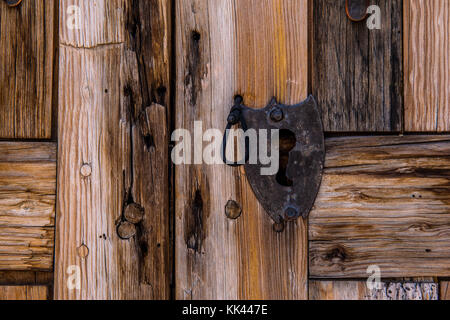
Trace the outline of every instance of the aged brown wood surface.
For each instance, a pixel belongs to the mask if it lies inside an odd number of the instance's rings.
[[[404,0],[404,33],[405,85],[405,130],[415,132],[427,131],[436,132],[450,132],[450,46],[449,42],[450,36],[450,2],[446,0]]]
[[[56,143],[0,142],[0,270],[52,270],[53,256],[55,208],[56,188]]]
[[[365,281],[310,281],[309,291],[311,300],[438,300],[439,296],[439,287],[436,283],[396,282],[382,282],[381,289],[376,289],[370,290]]]
[[[26,285],[51,285],[53,282],[53,272],[17,271],[0,271],[0,286]]]
[[[276,0],[260,1],[243,0],[237,1],[210,1],[188,0],[176,2],[177,75],[176,110],[176,127],[187,129],[193,134],[194,121],[203,121],[203,131],[214,127],[223,131],[235,94],[242,94],[246,106],[264,108],[272,97],[276,97],[280,102],[292,104],[302,101],[307,96],[308,64],[307,42],[308,34],[308,1],[280,1]],[[283,233],[274,232],[271,220],[256,200],[242,170],[229,168],[221,164],[214,165],[199,164],[176,166],[176,299],[307,299],[307,241],[306,224],[301,220],[287,225]],[[234,200],[242,209],[242,215],[236,220],[226,218],[225,206],[229,200]]]
[[[450,300],[450,282],[446,281],[441,281],[440,286],[440,300]]]
[[[48,287],[44,286],[0,286],[0,300],[30,300],[30,301],[34,300],[36,301],[49,300],[49,292]]]
[[[338,132],[381,132],[398,131],[402,129],[403,88],[402,63],[402,0],[378,0],[369,2],[380,6],[382,18],[381,30],[369,30],[365,22],[353,22],[348,19],[345,9],[345,1],[325,0],[314,0],[313,7],[312,59],[310,67],[312,71],[312,92],[322,110],[325,131]]]
[[[169,299],[171,267],[169,256],[169,190],[168,135],[169,123],[170,1],[161,0],[143,1],[120,0],[84,1],[61,1],[60,14],[60,29],[59,130],[57,226],[55,274],[55,299]],[[67,30],[65,12],[69,4],[76,4],[81,8],[82,28],[78,30]],[[81,267],[81,290],[69,290],[67,283],[70,279],[67,270],[72,265]]]
[[[13,8],[8,7],[5,1],[0,1],[0,64],[1,68],[0,77],[0,138],[33,138],[46,139],[52,136],[52,109],[54,92],[55,88],[53,83],[55,71],[56,55],[56,21],[55,17],[58,1],[50,0],[36,0],[34,1],[24,1],[20,6]]]
[[[450,235],[448,227],[450,223],[450,136],[406,136],[404,137],[359,137],[335,138],[327,140],[327,156],[325,174],[321,190],[310,218],[309,232],[310,248],[310,273],[312,277],[327,278],[367,278],[366,270],[369,265],[379,265],[383,277],[449,276],[450,272]]]

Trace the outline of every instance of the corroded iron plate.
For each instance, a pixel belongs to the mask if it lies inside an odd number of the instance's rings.
[[[274,100],[264,109],[255,109],[242,106],[242,113],[248,128],[257,130],[264,129],[269,130],[267,151],[271,146],[271,137],[270,130],[275,129],[295,135],[295,140],[291,150],[288,154],[288,161],[285,173],[287,180],[290,180],[291,185],[285,184],[280,184],[278,175],[265,176],[261,174],[261,168],[265,167],[258,160],[258,164],[246,164],[245,169],[248,180],[256,196],[271,218],[277,223],[296,219],[300,217],[307,218],[315,201],[321,184],[325,155],[325,149],[323,127],[320,112],[314,98],[311,96],[299,104],[291,106],[279,104]],[[283,148],[283,138],[280,137],[280,149]]]

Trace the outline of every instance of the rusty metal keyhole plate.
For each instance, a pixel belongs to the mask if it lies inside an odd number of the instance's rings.
[[[315,99],[311,96],[299,104],[290,106],[277,103],[274,98],[265,109],[256,109],[240,106],[241,116],[244,120],[248,129],[255,129],[258,133],[260,129],[267,129],[267,150],[271,150],[271,129],[278,129],[282,136],[287,133],[287,142],[280,142],[280,164],[286,160],[284,171],[273,175],[261,175],[261,168],[268,166],[260,163],[255,164],[245,163],[245,169],[248,180],[258,200],[273,220],[277,223],[298,219],[300,216],[306,220],[317,196],[321,183],[325,157],[325,149],[323,127],[320,113]],[[283,152],[288,153],[288,158],[283,156]]]
[[[362,21],[366,19],[368,15],[367,10],[370,4],[370,0],[346,0],[346,13],[349,19],[354,22],[358,22]]]
[[[7,5],[11,7],[17,6],[23,1],[21,0],[4,0],[7,4]]]

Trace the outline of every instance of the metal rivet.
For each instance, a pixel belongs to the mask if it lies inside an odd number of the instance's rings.
[[[85,164],[81,167],[80,172],[83,177],[89,177],[92,173],[92,169],[90,165],[89,164]]]
[[[136,235],[136,226],[133,224],[127,221],[123,221],[125,222],[121,222],[117,229],[118,236],[122,239],[125,240],[127,240],[131,238]]]
[[[277,223],[273,224],[273,230],[278,233],[280,233],[284,231],[285,227],[285,223],[283,222],[279,223]]]
[[[299,214],[298,215],[298,210],[294,209],[296,208],[288,207],[285,212],[285,216],[286,220],[292,220],[298,218]]]
[[[270,116],[271,120],[275,122],[279,122],[283,120],[284,118],[284,114],[282,110],[278,107],[276,107],[271,111]]]
[[[77,253],[79,257],[83,259],[87,258],[87,257],[89,254],[89,248],[87,246],[83,244],[82,246],[81,244],[81,246],[77,248]]]
[[[240,206],[237,202],[233,200],[229,200],[226,205],[225,208],[225,213],[228,218],[234,220],[240,217],[242,212],[242,208]]]
[[[130,203],[125,209],[124,216],[127,221],[131,223],[136,224],[140,223],[143,219],[145,211],[144,210],[141,206],[135,203]]]

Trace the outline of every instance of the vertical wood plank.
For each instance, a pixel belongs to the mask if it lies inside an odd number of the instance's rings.
[[[336,132],[385,132],[400,131],[402,127],[403,94],[402,89],[402,0],[379,0],[370,2],[379,6],[381,10],[381,30],[369,30],[365,21],[357,23],[348,20],[345,9],[345,1],[323,0],[315,0],[313,5],[312,64],[312,92],[322,109],[324,126],[325,131]]]
[[[440,284],[440,300],[450,300],[450,282],[446,281],[441,281]]]
[[[404,37],[405,81],[405,130],[412,132],[430,131],[435,132],[450,132],[450,46],[449,42],[450,36],[450,2],[446,0],[404,0],[404,27],[405,33]]]
[[[75,1],[64,1],[59,13],[64,16],[67,5],[76,3],[82,9],[83,23],[81,30],[67,31],[63,16],[61,24],[59,118],[58,187],[55,280],[55,299],[168,299],[170,294],[171,263],[169,257],[169,167],[168,158],[169,98],[170,24],[170,1],[162,0],[143,1],[109,0],[97,1],[79,0]],[[69,288],[71,265],[80,268],[81,286],[78,290]]]
[[[190,0],[177,2],[176,11],[177,66],[176,127],[186,129],[193,133],[194,121],[203,121],[203,130],[214,128],[223,130],[235,94],[242,94],[246,104],[252,107],[263,108],[274,95],[280,102],[295,103],[307,98],[308,62],[308,1],[265,0],[211,1]],[[301,220],[288,225],[283,233],[275,233],[270,219],[265,213],[254,196],[242,170],[229,168],[221,164],[215,165],[198,164],[194,165],[181,165],[176,168],[176,298],[184,299],[307,299],[307,239],[306,224]],[[225,215],[225,205],[230,199],[235,201],[242,207],[242,216],[236,220],[229,220]]]
[[[54,67],[56,60],[56,39],[57,29],[55,16],[58,1],[51,1],[37,0],[35,1],[24,1],[17,7],[11,8],[2,0],[0,4],[0,64],[2,68],[0,75],[0,138],[20,138],[47,139],[52,137],[52,112],[54,84]]]

